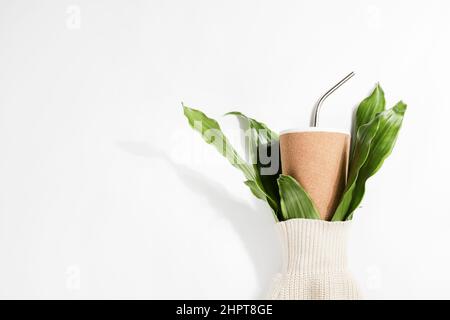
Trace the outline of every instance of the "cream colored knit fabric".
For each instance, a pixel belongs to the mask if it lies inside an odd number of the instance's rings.
[[[319,220],[299,219],[291,219],[275,224],[281,236],[283,259],[282,271],[274,278],[274,284],[269,296],[270,299],[312,299],[316,300],[329,299],[360,299],[358,290],[347,269],[346,256],[346,236],[350,222],[331,222]]]

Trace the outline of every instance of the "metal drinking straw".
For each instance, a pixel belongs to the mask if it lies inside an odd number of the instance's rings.
[[[336,84],[324,94],[321,97],[315,105],[313,122],[312,126],[317,128],[318,124],[319,118],[319,113],[322,105],[326,98],[329,96],[346,82],[352,77],[354,76],[354,72],[351,72],[345,77]]]

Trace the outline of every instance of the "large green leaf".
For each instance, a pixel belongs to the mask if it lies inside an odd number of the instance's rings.
[[[358,131],[361,126],[368,123],[379,113],[385,110],[385,101],[384,92],[378,83],[372,92],[372,93],[359,104],[355,117],[355,122],[353,130],[355,137]],[[356,146],[356,139],[352,139],[351,154],[352,156]]]
[[[189,122],[190,126],[200,133],[205,141],[209,144],[214,145],[219,152],[228,159],[231,164],[242,171],[247,179],[244,183],[248,186],[254,196],[262,200],[264,200],[269,204],[273,211],[275,219],[278,220],[281,210],[279,207],[278,193],[275,198],[270,195],[275,191],[265,187],[264,179],[262,180],[256,165],[252,165],[245,162],[231,145],[226,137],[223,133],[217,121],[208,117],[201,111],[183,105],[184,113]],[[252,119],[254,124],[259,124],[259,123]],[[272,132],[268,137],[272,136]]]
[[[380,168],[384,160],[391,152],[395,142],[406,109],[406,105],[401,102],[389,110],[385,111],[385,101],[384,92],[378,83],[372,93],[359,104],[355,117],[354,132],[354,137],[352,141],[350,160],[348,181],[341,200],[332,219],[334,221],[339,221],[351,219],[354,211],[359,205],[364,195],[366,181],[371,176]]]
[[[259,199],[266,201],[266,196],[264,192],[262,192],[254,181],[252,181],[248,180],[243,183],[249,187],[253,195]]]
[[[318,212],[312,201],[307,193],[293,177],[286,175],[281,175],[278,179],[279,188],[281,200],[281,206],[282,216],[283,220],[294,219],[292,218],[315,219],[320,219]]]
[[[281,167],[280,162],[278,134],[269,129],[265,124],[247,116],[240,112],[234,111],[226,114],[227,115],[233,115],[246,122],[247,126],[246,134],[249,139],[249,146],[247,150],[254,168],[255,176],[255,182],[259,189],[266,195],[266,199],[276,215],[280,217],[281,213],[279,192],[278,188],[277,179],[281,172]],[[274,164],[278,166],[275,171],[268,168],[271,165],[275,165],[272,163],[266,163],[261,158],[261,154],[267,155],[271,160],[278,159],[278,163]],[[279,153],[274,156],[273,152]]]
[[[226,113],[226,115],[234,115],[243,119],[249,122],[250,126],[254,129],[257,130],[258,136],[260,143],[264,143],[268,141],[274,140],[278,140],[278,134],[270,129],[269,129],[267,125],[252,118],[248,117],[242,113],[238,111],[234,111]]]
[[[378,130],[380,121],[377,117],[370,122],[360,127],[357,133],[354,152],[353,153],[352,161],[350,163],[349,172],[346,186],[341,200],[332,218],[332,221],[343,221],[347,217],[349,208],[352,201],[357,179],[360,171],[367,159],[371,148],[371,144]]]
[[[190,108],[184,105],[183,104],[184,113],[191,127],[200,133],[204,140],[209,144],[213,145],[221,154],[227,158],[232,165],[242,171],[247,179],[251,181],[255,181],[255,173],[253,167],[243,160],[232,146],[227,138],[223,133],[217,121],[208,117],[202,112],[198,110]]]
[[[399,133],[407,106],[407,105],[400,100],[394,107],[379,114],[376,118],[379,118],[380,124],[376,135],[371,144],[371,149],[367,159],[364,164],[359,173],[349,210],[346,218],[351,219],[353,211],[358,207],[362,200],[365,192],[365,186],[367,179],[374,175],[380,168],[384,162],[385,159],[391,154]]]
[[[363,125],[370,122],[377,114],[385,110],[385,101],[384,92],[379,84],[377,84],[371,95],[364,99],[360,104],[357,109],[356,116],[356,123],[355,127],[356,131]]]
[[[272,207],[278,213],[276,214],[281,214],[280,199],[279,190],[277,180],[281,172],[281,161],[279,145],[279,140],[273,140],[272,142],[258,146],[258,155],[257,159],[256,170],[255,170],[264,191],[268,196],[273,203]],[[278,163],[273,164],[272,162],[268,164],[263,162],[259,155],[262,154],[260,153],[269,155],[271,159],[278,159]],[[276,170],[269,168],[273,165],[277,166]],[[260,152],[261,148],[265,149],[266,151]],[[277,155],[273,156],[276,151]]]

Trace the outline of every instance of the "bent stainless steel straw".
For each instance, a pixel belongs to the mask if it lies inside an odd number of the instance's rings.
[[[319,113],[322,105],[326,98],[330,95],[340,87],[352,77],[354,76],[354,72],[351,72],[345,77],[336,84],[324,94],[321,97],[315,105],[313,122],[312,126],[317,128],[318,124],[319,118]]]

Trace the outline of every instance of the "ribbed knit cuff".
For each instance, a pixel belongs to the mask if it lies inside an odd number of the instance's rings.
[[[272,299],[360,299],[358,289],[347,269],[346,257],[347,233],[351,222],[329,222],[320,220],[298,219],[291,219],[283,222],[277,223],[276,228],[280,232],[283,256],[283,263],[281,272],[275,277],[273,288],[268,296]]]
[[[300,273],[304,274],[309,273],[338,272],[345,270],[346,266],[346,250],[347,232],[350,222],[330,222],[321,220],[299,219],[290,219],[276,225],[281,236],[281,240],[283,256],[283,267],[282,272],[291,274]]]

